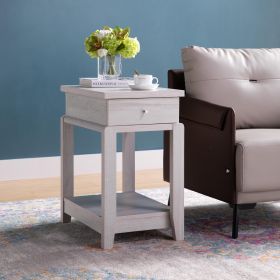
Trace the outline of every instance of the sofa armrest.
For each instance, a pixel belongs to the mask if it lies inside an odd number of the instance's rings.
[[[180,122],[184,124],[185,128],[185,152],[184,156],[185,168],[184,166],[185,187],[192,190],[220,200],[229,203],[235,203],[236,196],[235,175],[235,115],[233,109],[206,102],[189,97],[180,98]],[[170,138],[170,132],[165,130],[164,137],[164,180],[169,182],[169,168],[170,160],[169,156]],[[178,81],[180,75],[172,70],[168,72],[168,76],[174,80],[169,81],[169,85],[174,85],[177,89],[183,83]]]
[[[185,90],[185,84],[184,75],[184,71],[181,69],[171,69],[169,70],[168,71],[168,88],[178,89]]]
[[[180,100],[180,119],[188,120],[213,127],[221,130],[223,129],[226,117],[229,111],[233,110],[227,107],[221,106],[200,100],[189,97]]]
[[[196,122],[214,127],[219,129],[223,129],[223,127],[226,115],[230,109],[230,108],[225,107],[214,104],[186,96],[186,97],[180,99],[180,118]],[[184,71],[181,69],[169,69],[168,72],[168,88],[180,89],[185,90],[185,86]]]

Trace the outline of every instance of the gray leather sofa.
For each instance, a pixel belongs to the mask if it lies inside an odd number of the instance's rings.
[[[280,49],[231,49],[205,48],[194,46],[182,49],[182,57],[184,70],[169,70],[169,87],[186,89],[186,97],[181,100],[180,107],[180,120],[185,126],[185,187],[218,199],[233,205],[233,227],[232,238],[238,238],[238,209],[243,205],[253,204],[260,202],[280,200]],[[167,181],[169,177],[168,162],[168,154],[165,153],[164,170],[164,176]],[[165,137],[165,152],[168,146],[168,137]],[[185,84],[181,81],[185,77]]]

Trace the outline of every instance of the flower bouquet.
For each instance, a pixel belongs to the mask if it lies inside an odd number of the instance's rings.
[[[102,28],[104,29],[93,31],[85,40],[85,48],[88,55],[92,58],[97,58],[98,62],[98,79],[115,79],[119,77],[121,73],[121,57],[125,58],[133,58],[139,53],[140,49],[140,44],[136,37],[135,38],[129,37],[130,33],[130,27],[123,28],[117,27],[113,28],[106,26]]]

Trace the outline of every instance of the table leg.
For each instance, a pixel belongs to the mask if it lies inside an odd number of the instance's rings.
[[[104,249],[110,249],[113,247],[115,231],[116,215],[116,132],[111,127],[106,127],[102,133],[102,186],[101,203],[102,207],[103,227],[101,234],[101,247]]]
[[[131,191],[135,191],[135,134],[134,132],[131,132],[127,133],[123,133],[122,138],[122,149],[123,157],[122,166],[123,172],[122,170],[123,178],[123,192]]]
[[[173,124],[173,129],[170,133],[170,210],[171,220],[173,232],[173,236],[175,240],[184,240],[184,145],[183,141],[184,137],[184,126],[180,123]]]
[[[74,175],[73,152],[74,148],[73,131],[73,126],[70,124],[64,122],[64,116],[61,119],[61,220],[63,223],[67,223],[71,222],[71,216],[67,215],[64,211],[64,198],[69,198],[73,197],[74,187]]]

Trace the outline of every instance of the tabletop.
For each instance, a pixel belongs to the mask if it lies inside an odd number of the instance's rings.
[[[83,87],[76,85],[62,85],[60,89],[62,92],[81,95],[101,99],[120,99],[127,98],[125,99],[142,98],[157,98],[157,97],[161,98],[168,97],[168,98],[173,97],[183,97],[185,94],[184,90],[173,89],[167,88],[159,88],[155,90],[133,90],[129,88],[89,88]]]

